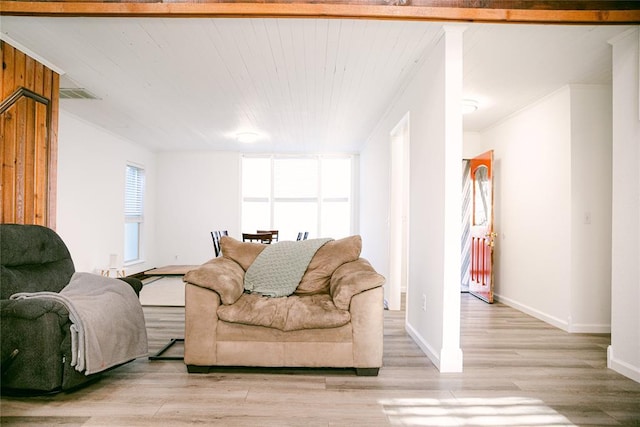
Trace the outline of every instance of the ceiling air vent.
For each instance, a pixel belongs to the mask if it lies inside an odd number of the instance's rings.
[[[83,88],[60,88],[59,92],[60,96],[60,99],[86,99],[95,100],[99,98],[90,92]]]

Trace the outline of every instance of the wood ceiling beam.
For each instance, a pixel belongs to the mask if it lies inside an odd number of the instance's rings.
[[[340,3],[329,1],[319,3],[312,0],[299,0],[296,4],[279,0],[267,3],[257,0],[253,2],[182,1],[178,2],[117,1],[13,1],[0,0],[0,15],[51,16],[69,17],[74,16],[103,17],[250,17],[347,18],[476,22],[514,23],[581,24],[640,24],[640,8],[638,0],[565,0],[561,1],[525,0],[387,0],[346,0]]]

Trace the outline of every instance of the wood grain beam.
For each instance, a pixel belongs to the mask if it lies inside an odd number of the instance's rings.
[[[0,56],[2,60],[2,67],[0,91],[0,198],[2,205],[0,209],[0,222],[44,225],[55,229],[56,223],[57,134],[59,100],[58,95],[59,75],[4,41],[0,41]]]
[[[128,1],[124,2],[86,1],[12,1],[0,0],[0,14],[9,15],[43,16],[148,17],[246,17],[351,18],[472,22],[574,24],[640,24],[640,3],[636,1],[567,0],[563,1],[471,0],[447,1],[441,0],[389,0],[390,4],[379,0],[353,0],[341,3],[326,1],[321,3],[306,1],[295,3],[281,1],[265,2],[194,2],[190,1],[166,2]],[[398,5],[405,1],[406,5]]]

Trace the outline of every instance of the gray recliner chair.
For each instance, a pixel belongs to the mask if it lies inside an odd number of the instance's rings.
[[[0,274],[1,380],[2,392],[7,394],[12,392],[29,393],[37,392],[41,393],[70,390],[97,378],[101,374],[85,375],[71,366],[71,342],[69,313],[62,303],[49,299],[9,300],[10,296],[19,292],[38,292],[42,291],[59,292],[68,284],[75,270],[69,251],[59,236],[50,228],[34,225],[0,224]],[[132,278],[123,278],[138,295],[143,285],[139,280]]]

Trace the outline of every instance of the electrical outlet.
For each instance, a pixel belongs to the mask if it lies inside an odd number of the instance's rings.
[[[422,297],[422,310],[425,311],[426,311],[427,307],[427,299],[425,294],[423,294]]]

